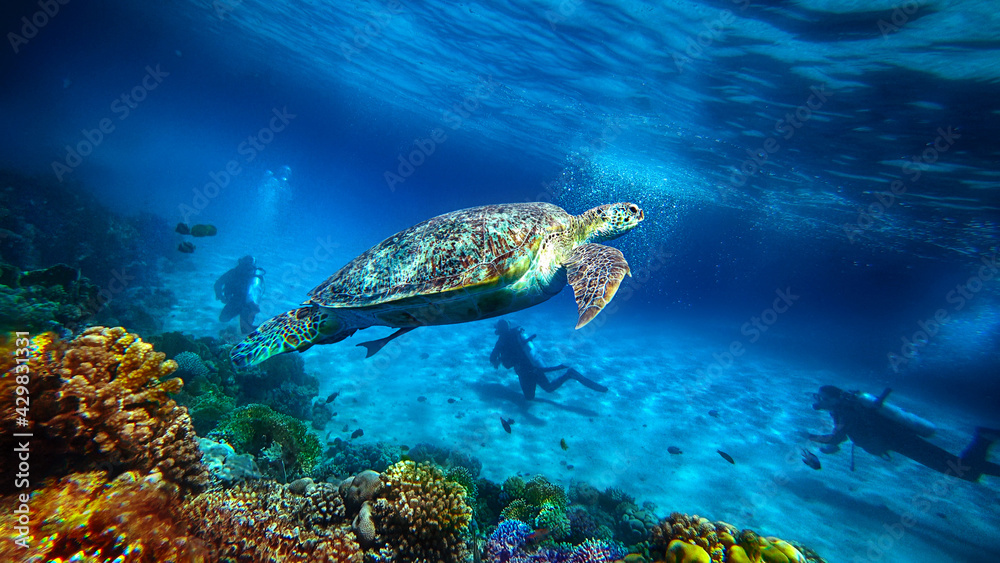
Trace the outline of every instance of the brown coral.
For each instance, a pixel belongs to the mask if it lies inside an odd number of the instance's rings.
[[[345,521],[346,515],[345,507],[337,486],[329,483],[311,484],[303,493],[304,501],[299,513],[299,518],[306,524],[310,526],[327,526]]]
[[[401,461],[388,468],[381,478],[384,488],[380,497],[372,503],[372,520],[375,530],[373,550],[384,560],[430,563],[464,561],[469,555],[466,542],[472,515],[466,500],[466,490],[460,484],[446,480],[439,468],[429,464],[417,464],[411,461]]]
[[[29,526],[32,536],[27,542],[28,549],[15,545],[8,534],[0,545],[0,560],[38,560],[109,561],[117,557],[140,563],[163,561],[212,561],[210,546],[192,536],[186,526],[175,521],[171,512],[178,500],[178,487],[164,481],[158,473],[143,475],[137,472],[126,472],[110,482],[105,471],[69,475],[36,492],[30,500],[31,521]],[[17,502],[12,494],[4,499],[4,504]],[[3,505],[3,510],[9,513],[8,507]]]
[[[49,334],[33,338],[29,361],[21,366],[7,366],[7,373],[0,383],[0,415],[7,428],[13,428],[18,415],[6,403],[13,400],[18,372],[26,365],[28,383],[23,384],[31,398],[29,431],[35,434],[32,446],[33,468],[84,470],[108,464],[114,469],[161,473],[164,479],[188,489],[198,489],[207,479],[194,431],[185,408],[178,406],[168,395],[181,390],[181,379],[166,379],[177,368],[175,363],[123,328],[93,327],[71,342],[56,341]]]
[[[202,538],[220,547],[219,557],[232,559],[238,562],[263,562],[267,561],[361,563],[363,555],[348,525],[344,523],[328,526],[308,526],[302,519],[309,520],[306,497],[292,494],[287,488],[272,481],[260,481],[241,484],[233,489],[203,493],[190,501],[183,510]]]

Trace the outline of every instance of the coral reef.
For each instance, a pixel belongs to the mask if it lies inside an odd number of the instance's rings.
[[[318,438],[299,420],[287,415],[279,413],[264,405],[253,404],[240,407],[225,415],[221,422],[207,437],[215,439],[223,439],[239,453],[248,453],[255,456],[259,464],[272,476],[286,482],[309,474],[321,452],[321,448]]]
[[[657,559],[673,563],[801,563],[811,562],[819,563],[824,560],[809,550],[809,559],[794,545],[774,537],[763,537],[750,530],[738,531],[736,527],[723,522],[712,522],[696,515],[692,516],[674,512],[655,526],[646,545],[649,554]]]
[[[288,488],[271,481],[264,480],[243,483],[231,489],[203,493],[186,504],[182,511],[202,539],[219,548],[218,557],[239,562],[289,561],[297,562],[362,563],[363,556],[361,549],[348,525],[340,520],[332,497],[337,495],[335,488],[329,487],[312,491],[307,488],[306,496],[295,495]]]
[[[571,525],[566,510],[568,503],[566,492],[560,487],[551,483],[542,476],[538,475],[526,482],[521,477],[511,477],[504,482],[502,498],[508,499],[508,504],[501,512],[501,517],[515,519],[531,523],[534,527],[548,529],[550,540],[565,540],[571,535]]]
[[[370,543],[372,551],[378,553],[381,560],[420,563],[454,562],[463,561],[469,556],[467,545],[468,527],[471,521],[471,511],[466,502],[466,491],[461,485],[447,480],[436,466],[401,460],[382,474],[383,492],[374,502],[370,502],[373,533]]]
[[[32,341],[32,353],[28,362],[16,367],[0,364],[7,373],[0,381],[0,416],[6,428],[13,428],[18,415],[13,406],[18,373],[28,373],[26,387],[32,399],[29,431],[37,435],[32,451],[33,467],[52,472],[85,471],[102,465],[118,471],[135,470],[145,473],[155,470],[163,474],[163,478],[186,489],[196,490],[204,484],[207,478],[192,425],[185,409],[168,397],[182,387],[179,378],[167,379],[177,366],[139,338],[121,328],[93,327],[70,342],[55,340],[51,334],[38,335]]]
[[[484,560],[492,562],[526,563],[611,563],[623,559],[627,553],[626,549],[619,543],[596,539],[587,540],[575,546],[562,544],[551,547],[535,547],[531,545],[536,536],[532,528],[522,521],[512,519],[501,522],[489,538],[485,547]]]
[[[209,544],[192,536],[187,526],[177,520],[173,512],[179,500],[177,487],[162,480],[162,476],[155,472],[147,475],[132,471],[123,473],[109,483],[107,472],[97,471],[66,476],[37,492],[31,499],[31,538],[26,549],[15,545],[11,534],[5,534],[0,544],[0,560],[61,561],[109,561],[114,560],[147,563],[163,561],[213,561]],[[13,494],[0,504],[7,514],[14,508],[6,506],[14,499]]]
[[[125,217],[103,206],[88,190],[74,182],[59,182],[50,176],[32,177],[6,170],[0,173],[0,258],[23,270],[39,269],[52,264],[63,263],[77,269],[100,286],[111,288],[120,285],[154,287],[158,284],[155,263],[159,257],[173,256],[171,227],[163,218],[147,213]]]
[[[0,263],[2,270],[0,277],[0,328],[3,332],[26,331],[33,333],[52,331],[71,334],[81,328],[104,304],[99,296],[100,289],[81,276],[78,270],[60,263],[43,270],[22,272],[14,266]]]
[[[428,462],[436,464],[446,469],[457,466],[464,467],[469,471],[473,478],[478,477],[482,469],[482,462],[469,454],[457,450],[445,448],[425,443],[419,443],[407,453],[410,460],[420,463]]]
[[[359,443],[335,438],[324,454],[322,462],[315,467],[311,476],[318,481],[330,480],[338,482],[347,477],[368,469],[378,472],[384,471],[400,460],[400,448],[383,442],[371,443]]]
[[[206,468],[214,479],[224,486],[229,486],[247,479],[260,479],[261,475],[252,456],[248,454],[236,454],[235,450],[228,444],[216,442],[207,438],[199,438],[199,447],[203,453],[202,461]]]

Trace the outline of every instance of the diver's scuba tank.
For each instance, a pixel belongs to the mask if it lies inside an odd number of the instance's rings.
[[[264,293],[263,269],[257,268],[247,287],[246,301],[255,305],[259,305]]]
[[[931,437],[936,431],[936,425],[918,416],[903,410],[896,406],[884,402],[893,389],[887,387],[879,397],[861,391],[852,393],[862,405],[869,408],[876,409],[878,413],[888,419],[898,423],[922,437]]]

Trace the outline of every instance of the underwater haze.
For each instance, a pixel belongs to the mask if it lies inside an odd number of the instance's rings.
[[[314,287],[370,247],[430,217],[473,206],[548,201],[575,216],[604,203],[633,202],[645,218],[635,229],[605,244],[619,249],[632,268],[617,295],[591,323],[577,331],[577,305],[570,287],[543,303],[502,317],[523,328],[545,366],[567,365],[608,391],[571,382],[527,400],[515,372],[489,363],[496,338],[494,319],[419,328],[394,340],[370,359],[357,344],[392,334],[385,326],[297,353],[312,390],[268,403],[275,410],[308,420],[325,450],[349,447],[403,447],[430,444],[481,462],[481,477],[496,483],[539,474],[571,492],[567,511],[588,506],[572,493],[585,484],[626,492],[651,521],[632,538],[610,519],[611,539],[650,562],[662,558],[636,547],[657,521],[677,511],[802,543],[829,562],[1000,562],[1000,477],[988,472],[977,480],[955,477],[896,443],[889,406],[934,423],[929,442],[958,457],[975,438],[994,468],[1000,453],[987,448],[1000,423],[1000,20],[993,0],[834,1],[694,1],[560,0],[476,2],[207,0],[164,2],[17,2],[0,7],[7,42],[0,57],[0,190],[0,263],[22,277],[3,289],[4,331],[30,325],[16,283],[31,272],[66,263],[104,293],[88,314],[71,319],[30,306],[33,331],[52,328],[69,340],[89,325],[121,326],[155,345],[172,332],[227,350],[241,340],[239,318],[223,322],[213,285],[245,255],[253,255],[264,282],[254,326],[301,305]],[[831,413],[812,408],[823,385],[877,395],[893,390],[836,453],[811,438],[834,430]],[[274,399],[239,371],[218,389],[233,389],[235,407]],[[259,447],[247,450],[267,478],[290,482]],[[215,422],[194,417],[198,435],[221,436]],[[182,404],[194,411],[197,384],[186,378]],[[214,226],[216,233],[195,237],[177,224]],[[553,528],[539,518],[527,524],[546,542]],[[471,534],[485,541],[494,530],[482,526]]]

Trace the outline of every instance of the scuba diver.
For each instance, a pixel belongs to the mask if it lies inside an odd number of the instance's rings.
[[[239,259],[237,266],[231,269],[221,276],[214,284],[214,290],[217,299],[224,302],[225,306],[219,317],[220,322],[228,322],[236,316],[240,316],[240,325],[242,334],[248,334],[254,330],[253,322],[256,314],[260,311],[259,304],[264,292],[264,284],[263,277],[265,270],[257,266],[253,257],[248,255]]]
[[[526,400],[534,400],[537,386],[548,392],[553,392],[567,381],[572,379],[578,381],[585,386],[599,392],[607,392],[607,388],[581,375],[575,370],[564,365],[545,367],[540,364],[532,341],[538,336],[524,337],[524,328],[515,326],[505,320],[498,320],[495,330],[498,339],[490,356],[490,362],[496,369],[502,363],[505,368],[513,368],[518,375],[522,391]],[[545,373],[559,370],[567,370],[563,375],[551,381],[546,377]]]
[[[827,385],[820,388],[819,393],[814,394],[813,409],[830,411],[835,427],[831,434],[823,435],[808,434],[810,440],[826,444],[820,451],[828,454],[837,452],[841,443],[848,439],[873,455],[888,459],[890,450],[896,452],[936,471],[976,483],[982,475],[1000,476],[1000,465],[987,461],[988,451],[993,442],[1000,439],[1000,431],[977,426],[972,441],[960,455],[955,455],[925,440],[935,432],[936,428],[932,423],[885,402],[892,390],[887,387],[879,397],[856,391],[843,391],[836,387]],[[852,448],[851,470],[854,469]]]

